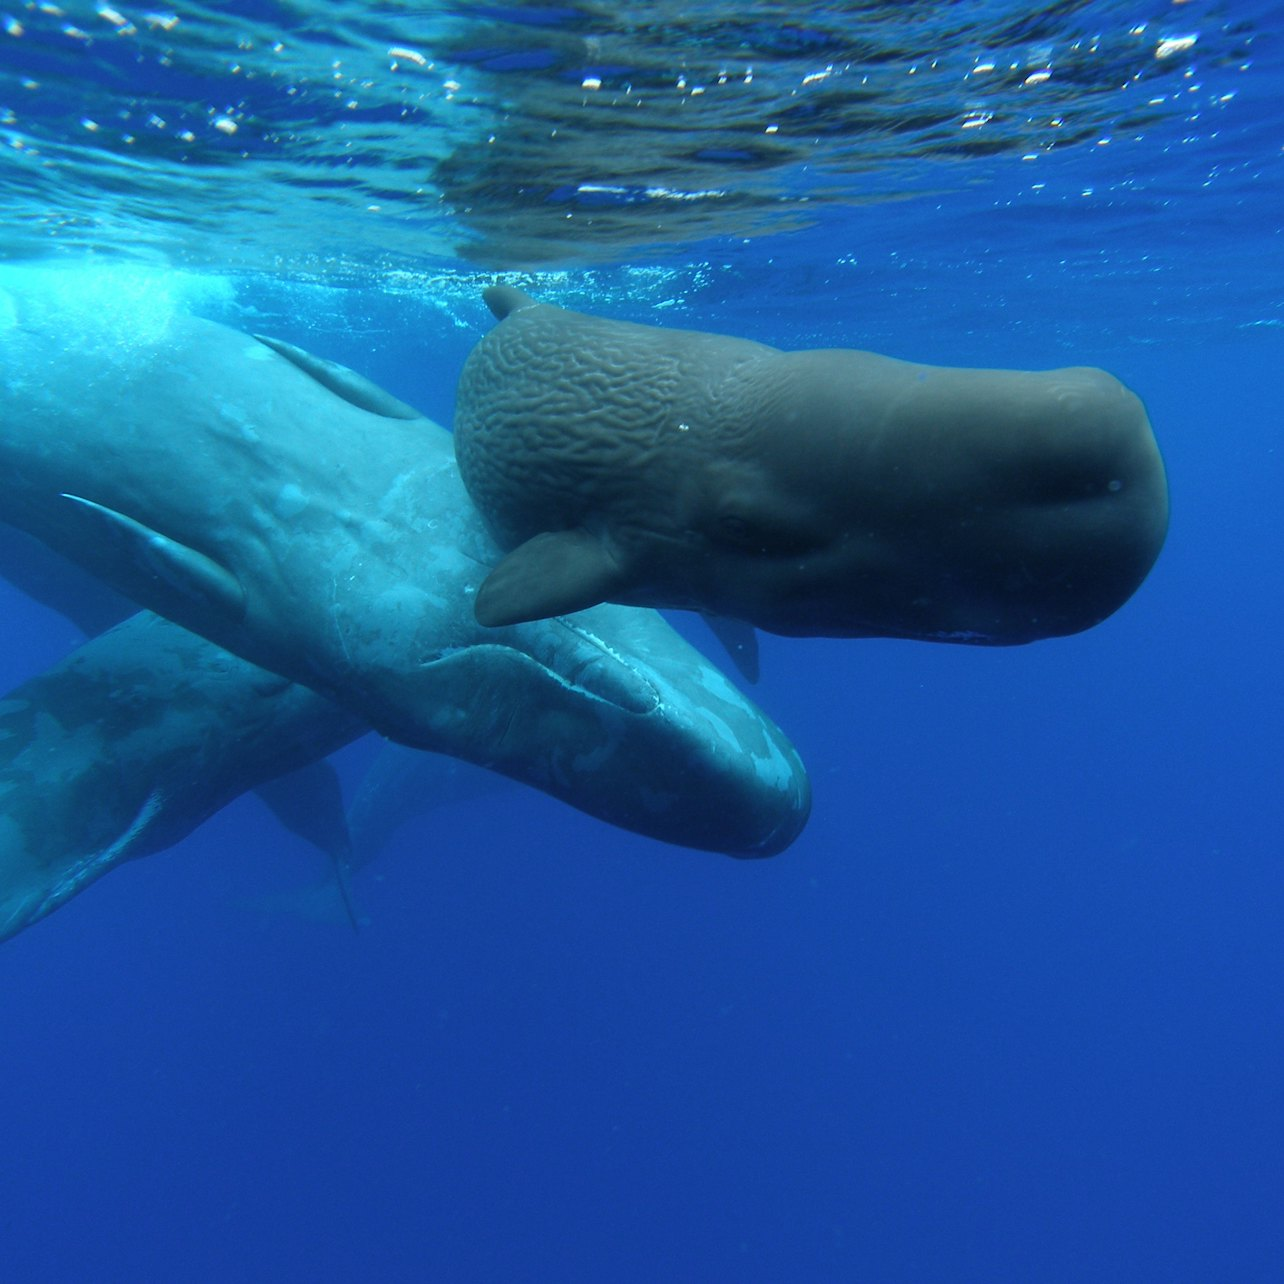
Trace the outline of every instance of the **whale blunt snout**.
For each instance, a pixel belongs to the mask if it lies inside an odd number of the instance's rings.
[[[657,617],[632,620],[640,652],[626,656],[615,651],[594,631],[595,620],[572,617],[556,620],[556,633],[564,642],[555,669],[544,664],[547,681],[572,687],[566,697],[594,718],[609,747],[594,757],[592,773],[568,773],[566,787],[582,791],[572,802],[595,811],[586,794],[602,791],[614,813],[609,819],[664,841],[739,857],[764,857],[780,853],[799,836],[810,814],[810,783],[792,744],[749,703],[721,680],[711,681],[688,668],[696,658]],[[605,611],[620,616],[623,608],[607,607]],[[644,638],[662,645],[646,646]]]
[[[1167,534],[1169,507],[1167,479],[1158,445],[1142,400],[1115,377],[1098,368],[1078,367],[1040,373],[1007,372],[993,385],[971,373],[957,385],[975,398],[963,419],[968,449],[951,451],[938,477],[953,477],[949,501],[927,488],[917,498],[916,523],[899,531],[914,571],[902,580],[920,588],[920,599],[939,609],[944,631],[918,634],[953,641],[1017,644],[1082,632],[1111,616],[1133,596],[1156,562]],[[992,413],[986,415],[982,393],[994,393]]]
[[[378,730],[406,744],[446,751],[530,785],[608,823],[675,845],[739,856],[771,855],[785,848],[804,827],[810,802],[805,770],[783,734],[706,663],[652,612],[603,606],[604,615],[514,625],[494,640],[449,650],[419,669],[417,687],[409,701],[404,683],[396,683]],[[619,652],[603,639],[617,639]]]

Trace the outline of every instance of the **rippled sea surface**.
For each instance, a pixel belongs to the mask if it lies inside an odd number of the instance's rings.
[[[820,226],[858,242],[868,229],[936,207],[1071,220],[1108,235],[1121,219],[1161,219],[1207,232],[1236,215],[1257,184],[1279,180],[1279,140],[1267,107],[1279,104],[1268,66],[1281,56],[1269,4],[1099,0],[1033,6],[993,0],[964,3],[599,3],[476,5],[333,3],[14,6],[0,36],[3,250],[11,256],[86,248],[195,266],[374,279],[393,271],[577,268],[649,259],[685,266],[693,244],[787,235]]]

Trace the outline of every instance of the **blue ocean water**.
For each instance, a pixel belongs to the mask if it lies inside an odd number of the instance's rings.
[[[1091,632],[1013,650],[763,637],[759,702],[801,749],[816,795],[808,828],[784,855],[745,863],[620,832],[528,789],[451,798],[407,824],[351,883],[362,931],[337,913],[324,859],[245,796],[167,853],[125,865],[3,945],[0,1261],[12,1280],[875,1281],[1271,1281],[1284,1272],[1284,866],[1281,855],[1284,484],[1284,14],[1276,4],[1089,2],[1033,7],[986,3],[436,5],[321,3],[13,6],[0,17],[0,272],[46,272],[51,288],[146,311],[172,302],[343,361],[447,424],[460,364],[490,324],[479,287],[501,279],[585,312],[745,335],[784,347],[849,346],[945,365],[1103,365],[1143,396],[1166,459],[1174,508],[1165,552],[1132,602]],[[65,657],[83,638],[65,618],[6,587],[0,671],[7,690]],[[368,738],[337,756],[350,796],[377,752]],[[675,622],[719,660],[699,624]]]

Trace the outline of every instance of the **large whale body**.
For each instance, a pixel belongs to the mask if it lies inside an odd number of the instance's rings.
[[[607,607],[575,617],[491,632],[473,620],[472,594],[499,555],[461,486],[448,433],[344,368],[176,311],[139,321],[46,292],[40,273],[0,293],[0,514],[131,598],[258,666],[320,692],[391,738],[491,767],[615,824],[667,841],[740,855],[767,855],[785,848],[806,822],[810,790],[796,753],[779,729],[653,613]]]
[[[1165,537],[1168,508],[1164,468],[1139,399],[1106,372],[1084,368],[1031,372],[930,367],[857,351],[783,351],[741,339],[601,319],[537,303],[511,287],[494,287],[485,296],[500,322],[471,352],[459,384],[454,439],[464,481],[500,543],[510,551],[475,598],[478,620],[496,626],[572,611],[602,601],[696,609],[787,635],[890,636],[982,644],[1009,644],[1073,633],[1097,624],[1126,601],[1149,571]]]

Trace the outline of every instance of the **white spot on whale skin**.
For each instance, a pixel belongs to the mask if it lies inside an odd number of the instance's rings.
[[[280,520],[289,520],[299,515],[308,505],[308,498],[299,486],[293,483],[287,483],[281,487],[273,503],[273,511]]]
[[[254,424],[241,407],[232,403],[220,402],[217,408],[220,420],[229,426],[239,439],[252,445],[259,444],[261,437]]]

